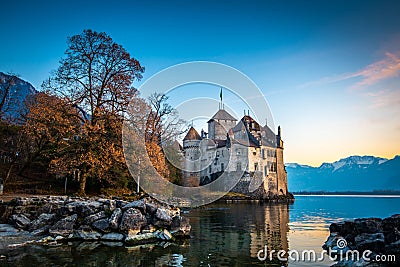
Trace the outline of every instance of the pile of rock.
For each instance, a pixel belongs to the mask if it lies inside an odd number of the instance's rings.
[[[121,200],[105,199],[99,198],[95,199],[71,197],[48,196],[46,197],[17,198],[9,202],[0,204],[0,223],[6,223],[11,225],[3,229],[11,229],[10,226],[22,232],[28,232],[34,236],[46,236],[39,242],[63,242],[73,240],[122,242],[129,244],[145,243],[160,240],[166,241],[189,236],[191,228],[188,218],[181,216],[180,209],[160,203],[148,197],[131,202]]]
[[[400,263],[400,214],[397,214],[384,219],[378,218],[370,218],[356,219],[352,221],[347,221],[336,223],[332,223],[330,226],[330,235],[323,246],[324,249],[337,251],[344,254],[349,250],[356,250],[360,253],[360,260],[344,259],[335,264],[334,266],[385,266]],[[361,258],[362,255],[367,249],[373,253],[368,254],[369,262]],[[383,258],[385,258],[385,262],[381,262]]]

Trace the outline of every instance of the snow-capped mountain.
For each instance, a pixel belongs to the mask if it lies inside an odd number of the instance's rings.
[[[28,96],[31,96],[37,93],[36,89],[29,83],[17,77],[13,76],[0,72],[0,107],[1,105],[0,116],[1,116],[12,121],[19,118],[25,107],[24,102]]]
[[[285,164],[288,175],[289,190],[294,192],[305,191],[362,191],[385,190],[400,190],[400,155],[390,160],[383,158],[371,156],[351,156],[332,163],[324,163],[318,167],[314,167],[292,163]]]
[[[378,157],[368,156],[350,156],[350,157],[342,159],[338,161],[331,163],[324,163],[319,167],[321,168],[332,169],[333,172],[339,170],[343,168],[366,168],[371,166],[372,165],[378,165],[383,163],[387,161],[387,159],[382,158]]]

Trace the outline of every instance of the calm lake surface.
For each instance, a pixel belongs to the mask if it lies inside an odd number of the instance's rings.
[[[183,242],[170,244],[164,243],[131,247],[110,247],[100,243],[85,243],[46,248],[41,246],[32,245],[10,250],[0,249],[0,254],[5,255],[6,259],[0,260],[0,266],[329,266],[333,263],[327,258],[322,262],[281,262],[276,259],[263,261],[258,260],[257,253],[266,246],[268,251],[273,250],[296,250],[300,251],[312,249],[319,253],[323,251],[321,247],[329,234],[328,228],[330,223],[347,219],[366,217],[386,217],[400,212],[400,197],[356,196],[297,196],[294,204],[284,204],[216,203],[190,211],[186,216],[190,217],[192,228],[192,238]],[[4,240],[0,239],[3,244],[4,249]]]

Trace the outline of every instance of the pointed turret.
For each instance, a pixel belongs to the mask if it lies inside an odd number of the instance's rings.
[[[193,126],[189,129],[189,130],[185,137],[184,137],[183,141],[194,140],[202,140],[201,136],[198,133]]]

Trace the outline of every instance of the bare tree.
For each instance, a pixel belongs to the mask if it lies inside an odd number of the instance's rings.
[[[168,142],[176,140],[176,137],[187,131],[181,128],[186,122],[180,118],[177,110],[172,107],[168,102],[168,97],[164,94],[154,93],[148,97],[148,102],[151,109],[148,116],[146,134],[146,140],[149,141],[155,142],[160,145],[163,142]]]

